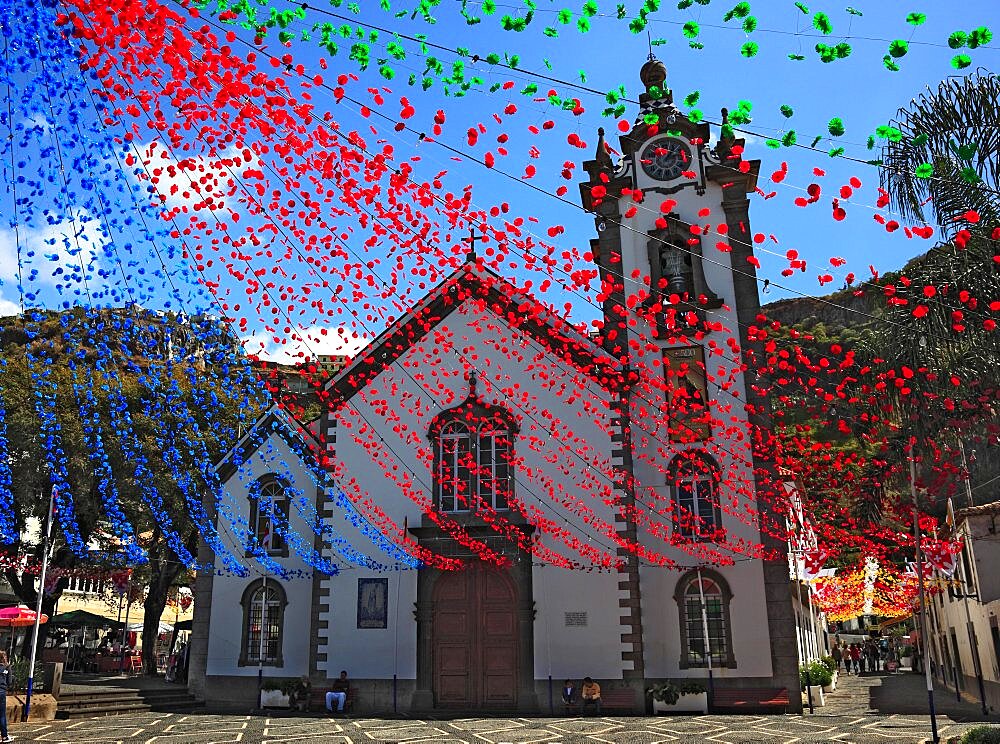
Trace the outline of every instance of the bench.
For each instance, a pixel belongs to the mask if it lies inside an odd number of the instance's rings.
[[[602,688],[601,695],[601,715],[611,710],[632,714],[637,714],[637,700],[636,691],[631,688]],[[596,714],[596,708],[592,707],[584,708],[582,699],[578,699],[573,705],[567,706],[563,703],[564,709],[576,711],[582,714],[586,710],[593,710]]]
[[[772,710],[776,712],[785,712],[789,705],[789,694],[787,688],[737,688],[721,689],[715,688],[710,706],[712,710],[727,710],[750,711]]]
[[[310,693],[308,711],[326,711],[326,694],[332,687],[312,686]],[[349,686],[344,708],[344,714],[348,713],[352,709],[355,698],[356,691],[354,686]]]

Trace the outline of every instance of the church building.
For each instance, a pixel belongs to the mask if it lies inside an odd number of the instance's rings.
[[[733,551],[732,545],[762,545],[780,557],[786,548],[745,515],[770,510],[759,479],[767,463],[755,462],[747,432],[747,404],[760,403],[744,377],[744,337],[760,310],[748,211],[760,163],[740,158],[743,143],[728,130],[712,146],[708,124],[694,124],[674,106],[663,63],[651,57],[642,69],[641,110],[632,130],[620,137],[620,156],[601,139],[579,192],[597,227],[590,249],[602,286],[603,332],[596,343],[469,254],[470,259],[328,380],[323,414],[310,430],[297,429],[283,411],[272,408],[217,466],[228,495],[224,509],[249,523],[252,538],[284,576],[247,557],[251,576],[198,572],[189,679],[191,691],[214,704],[255,704],[259,678],[311,678],[314,689],[327,688],[343,669],[352,680],[354,712],[368,713],[548,712],[565,679],[595,678],[605,690],[633,689],[635,713],[646,712],[645,688],[658,681],[713,678],[715,688],[788,688],[793,710],[799,707],[796,641],[787,563]],[[675,388],[715,411],[713,420],[671,400]],[[614,569],[593,565],[606,552],[621,562]],[[341,568],[332,576],[316,568],[324,560]],[[672,519],[661,516],[670,500],[679,505]],[[203,543],[199,560],[211,564],[214,555]]]

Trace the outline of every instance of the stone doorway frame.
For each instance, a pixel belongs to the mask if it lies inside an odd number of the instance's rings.
[[[469,517],[470,524],[464,525],[468,534],[496,551],[510,555],[513,548],[516,552],[507,573],[517,593],[516,615],[518,632],[518,675],[516,695],[518,712],[533,713],[538,711],[534,674],[534,621],[536,613],[534,603],[531,555],[511,545],[509,541],[497,535],[492,528],[473,522],[474,518]],[[435,568],[421,568],[417,575],[417,598],[414,611],[417,639],[416,686],[411,703],[411,711],[417,713],[446,710],[450,713],[459,711],[449,708],[436,709],[433,685],[434,671],[432,620],[434,612],[434,588],[445,571]],[[435,524],[424,516],[420,527],[408,529],[421,545],[439,554],[468,561],[475,558],[469,550],[452,539]],[[527,537],[534,531],[533,526],[525,524],[517,526]]]

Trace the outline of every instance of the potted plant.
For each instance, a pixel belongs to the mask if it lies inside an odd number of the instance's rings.
[[[652,697],[654,714],[661,713],[706,713],[708,704],[706,687],[698,681],[690,680],[677,683],[667,681],[656,684],[646,690]]]
[[[832,656],[828,655],[821,657],[820,661],[827,669],[831,675],[831,682],[827,685],[824,686],[824,692],[830,693],[836,690],[838,678],[837,664]]]
[[[802,690],[804,694],[803,702],[808,702],[810,695],[814,706],[825,706],[823,691],[823,685],[829,685],[832,680],[832,674],[822,662],[814,661],[808,665],[800,667],[800,681]]]
[[[900,655],[899,662],[901,667],[912,669],[913,661],[913,647],[908,644],[903,644],[900,648]]]
[[[295,680],[286,680],[270,678],[264,681],[261,690],[261,708],[290,708],[290,694],[296,682]]]

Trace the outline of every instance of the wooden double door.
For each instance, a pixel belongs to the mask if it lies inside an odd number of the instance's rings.
[[[519,646],[517,617],[518,599],[516,586],[506,572],[474,563],[466,570],[443,573],[436,583],[433,592],[432,632],[433,686],[435,707],[470,709],[513,709],[517,708]]]

